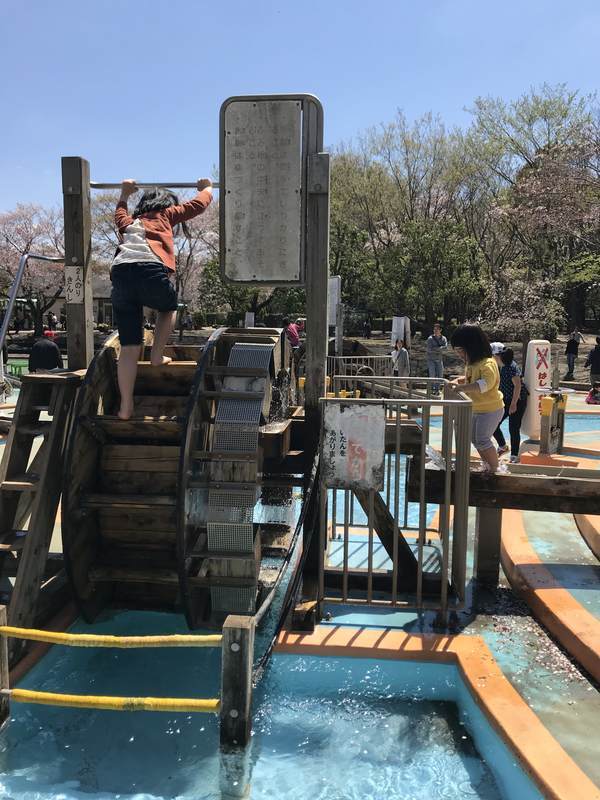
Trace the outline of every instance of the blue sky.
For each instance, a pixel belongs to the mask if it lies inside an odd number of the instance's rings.
[[[464,110],[479,94],[514,98],[536,84],[564,82],[587,93],[597,88],[600,63],[600,3],[596,0],[502,0],[501,4],[476,0],[381,0],[377,2],[310,0],[287,2],[226,0],[210,3],[197,0],[135,3],[124,0],[29,0],[4,3],[2,8],[0,163],[0,212],[22,202],[61,204],[60,155],[82,155],[90,160],[93,180],[115,181],[131,176],[141,180],[191,180],[210,171],[218,160],[218,110],[223,99],[234,94],[303,91],[317,93],[325,107],[326,143],[331,146],[356,136],[367,127],[392,118],[399,107],[412,119],[432,109],[450,125],[466,125],[469,117]]]

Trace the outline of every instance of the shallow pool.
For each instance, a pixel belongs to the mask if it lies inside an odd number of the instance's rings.
[[[234,797],[328,800],[428,800],[461,798],[539,800],[540,796],[485,720],[452,666],[352,659],[329,659],[275,656],[255,695],[254,736],[245,755],[219,753],[217,718],[207,715],[93,711],[12,704],[11,722],[0,737],[0,796],[17,800],[107,800],[111,798],[210,800]],[[21,683],[22,687],[82,693],[168,696],[215,696],[219,690],[219,652],[215,650],[97,650],[54,648]],[[93,631],[116,633],[176,632],[186,630],[182,618],[167,614],[122,612],[93,626]],[[89,631],[81,622],[73,629]]]

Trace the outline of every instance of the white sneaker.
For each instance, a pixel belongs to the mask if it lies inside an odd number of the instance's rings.
[[[515,464],[520,462],[519,456],[515,456],[511,455],[510,459],[510,463],[511,463]]]

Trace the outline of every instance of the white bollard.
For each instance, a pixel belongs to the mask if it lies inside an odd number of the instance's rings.
[[[537,390],[542,388],[551,389],[552,372],[551,359],[551,349],[550,342],[546,340],[531,340],[528,345],[525,373],[524,378],[529,394],[527,406],[522,423],[522,430],[525,435],[534,440],[539,440],[541,424],[540,418],[541,414],[541,401],[543,394]]]

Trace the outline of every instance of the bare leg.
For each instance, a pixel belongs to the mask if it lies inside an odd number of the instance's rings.
[[[484,462],[488,467],[490,472],[495,473],[498,469],[499,461],[497,452],[495,447],[493,446],[484,450],[478,450],[479,454]]]
[[[170,311],[168,312],[158,312],[151,355],[151,364],[155,366],[168,363],[172,360],[163,355],[164,348],[173,329],[176,316],[176,311]]]
[[[121,398],[120,409],[118,413],[119,418],[126,420],[132,416],[133,412],[133,394],[137,371],[137,363],[140,352],[140,345],[128,345],[121,347],[117,368],[118,378],[118,382]]]

